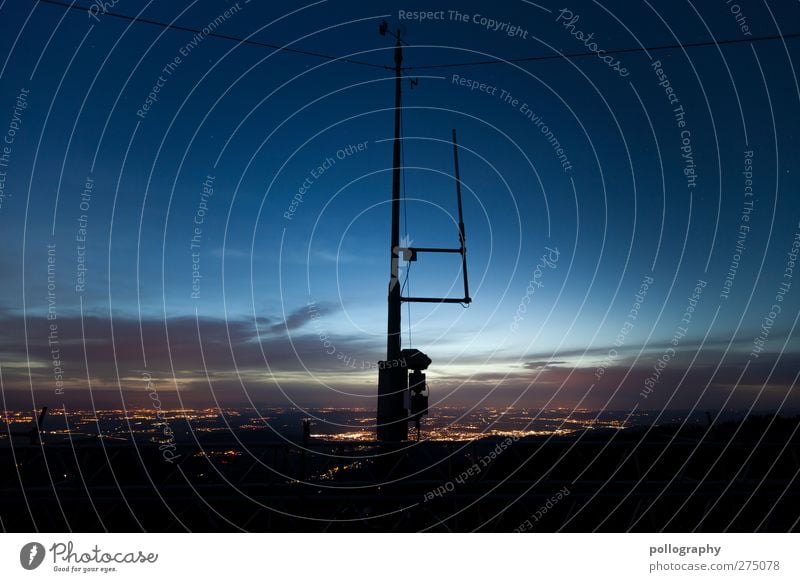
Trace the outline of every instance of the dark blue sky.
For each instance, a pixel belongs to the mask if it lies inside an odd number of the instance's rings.
[[[404,235],[415,246],[458,246],[450,129],[458,129],[473,305],[415,306],[403,312],[404,346],[419,347],[435,360],[429,375],[434,403],[607,408],[796,408],[798,285],[785,269],[799,225],[797,39],[726,43],[799,32],[797,3],[656,2],[460,2],[466,22],[450,17],[451,4],[436,2],[324,2],[275,6],[260,2],[118,2],[106,13],[20,0],[1,4],[0,132],[17,124],[7,163],[1,210],[0,362],[7,401],[18,407],[50,403],[78,407],[88,402],[87,375],[98,403],[139,404],[146,371],[171,403],[177,386],[186,403],[374,406],[377,372],[372,367],[385,348],[393,88],[392,70],[340,62],[118,17],[122,15],[271,44],[392,66],[392,41],[376,33],[381,19],[404,26],[406,73],[420,84],[404,83]],[[410,268],[409,285],[413,295],[459,294],[459,260],[426,254]],[[468,66],[421,66],[714,42],[723,44],[658,50],[596,55]],[[65,394],[56,394],[52,347],[59,347]],[[51,287],[55,319],[48,320],[48,244],[54,245]],[[416,10],[443,11],[438,20],[399,19]],[[47,345],[53,322],[59,344]],[[80,205],[89,178],[92,195]]]

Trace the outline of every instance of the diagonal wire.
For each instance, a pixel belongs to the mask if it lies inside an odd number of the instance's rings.
[[[187,32],[236,42],[265,48],[278,49],[286,52],[336,61],[382,69],[392,69],[389,66],[311,51],[260,41],[240,38],[235,36],[213,32],[206,34],[201,30],[185,26],[160,22],[155,20],[131,16],[109,11],[102,13],[104,17],[111,17],[170,29],[183,32]],[[37,0],[41,3],[87,12],[87,7],[71,4],[57,0]]]
[[[605,51],[604,54],[619,54],[693,48],[721,45],[728,45],[742,43],[751,43],[767,41],[795,39],[800,37],[800,33],[793,33],[789,34],[735,39],[705,41],[693,43],[687,43],[618,49]],[[415,70],[488,65],[493,64],[515,63],[578,58],[590,56],[597,56],[597,52],[580,52],[576,53],[541,55],[536,56],[505,59],[493,59],[424,65],[405,67],[404,70]]]

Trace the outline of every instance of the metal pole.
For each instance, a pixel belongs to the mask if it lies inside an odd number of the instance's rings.
[[[463,220],[461,185],[459,168],[458,151],[456,136],[456,130],[452,129],[452,137],[454,156],[454,165],[456,185],[459,228],[460,249],[462,258],[462,267],[464,287],[464,294],[465,302],[470,302],[469,293],[466,257],[465,234],[465,228]]]
[[[383,441],[400,441],[408,439],[408,413],[405,407],[405,393],[408,387],[403,385],[403,378],[407,377],[407,370],[397,365],[401,358],[401,285],[399,279],[400,182],[401,148],[400,135],[402,80],[402,47],[399,30],[394,54],[395,68],[395,105],[394,122],[395,130],[393,156],[391,238],[391,271],[388,298],[387,355],[387,367],[379,372],[379,386],[377,420],[377,439]]]

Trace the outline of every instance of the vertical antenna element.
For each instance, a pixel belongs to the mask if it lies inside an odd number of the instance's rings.
[[[458,220],[460,251],[462,259],[462,266],[464,289],[464,302],[468,304],[471,300],[469,294],[466,253],[465,234],[465,227],[463,217],[461,187],[456,130],[452,129],[452,137],[454,160],[454,170],[455,174],[458,216]]]

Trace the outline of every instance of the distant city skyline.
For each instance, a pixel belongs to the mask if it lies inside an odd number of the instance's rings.
[[[251,409],[224,408],[165,410],[156,418],[153,405],[128,409],[52,410],[41,421],[41,440],[50,445],[93,439],[99,436],[125,441],[138,440],[157,441],[165,439],[164,433],[167,429],[169,440],[182,443],[211,435],[224,437],[230,433],[268,440],[283,439],[296,440],[301,437],[303,423],[310,422],[309,438],[337,441],[376,440],[374,409],[309,408],[303,412],[291,407]],[[572,410],[568,408],[547,410],[437,407],[426,419],[420,437],[434,441],[463,441],[489,437],[529,437],[579,435],[585,431],[608,429],[619,430],[665,425],[707,426],[707,415],[702,413],[688,416],[680,412],[662,413],[658,411],[608,411]],[[9,442],[5,426],[18,433],[12,439],[28,440],[20,431],[33,425],[33,417],[29,412],[7,411],[0,424],[0,444]],[[725,414],[721,421],[740,420],[741,414]]]

